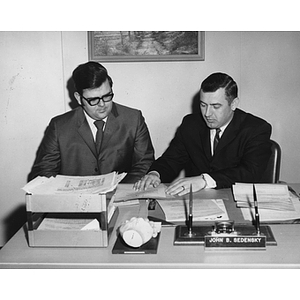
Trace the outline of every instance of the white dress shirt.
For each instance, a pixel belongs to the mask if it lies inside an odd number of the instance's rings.
[[[94,123],[97,120],[92,119],[84,110],[84,113],[88,122],[88,123],[93,135],[94,141],[96,141],[96,137],[97,131],[98,130]],[[103,120],[104,121],[103,132],[106,125],[107,117],[101,120]]]
[[[205,173],[203,175],[207,183],[206,188],[214,188],[216,187],[216,183],[214,179],[209,175]],[[211,151],[212,155],[214,155],[213,148],[214,140],[216,133],[216,129],[211,129],[210,132]],[[220,130],[219,135],[220,139],[225,130],[229,123],[226,124],[219,128]]]

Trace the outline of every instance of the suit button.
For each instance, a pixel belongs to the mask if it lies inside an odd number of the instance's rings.
[[[98,168],[93,169],[96,171],[94,172],[98,172]]]

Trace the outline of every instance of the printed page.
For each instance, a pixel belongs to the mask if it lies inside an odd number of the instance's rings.
[[[285,201],[289,198],[289,194],[287,185],[281,184],[255,184],[255,188],[258,202],[270,202],[276,200],[281,200]],[[237,183],[233,185],[233,190],[234,196],[236,201],[253,202],[253,184],[243,183]]]
[[[283,184],[255,184],[255,188],[257,197],[258,207],[261,208],[277,210],[288,211],[295,211],[295,209],[288,190],[288,186]],[[254,207],[253,188],[253,184],[241,183],[236,183],[233,187],[234,198],[237,203],[237,207]]]
[[[259,209],[260,222],[275,221],[286,221],[300,219],[300,202],[298,198],[292,198],[293,206],[295,208],[294,211],[283,211],[271,209]],[[247,220],[251,221],[255,219],[255,213],[254,208],[248,208],[241,208],[242,213],[245,220]]]
[[[48,217],[44,218],[37,230],[53,230],[57,231],[72,230],[100,230],[100,226],[98,220],[96,219],[90,220],[92,219],[81,219],[57,218],[46,218]]]
[[[136,199],[172,199],[175,197],[166,194],[165,192],[166,188],[166,185],[162,184],[160,184],[157,188],[151,187],[144,191],[135,191],[133,188],[133,184],[119,184],[116,191],[114,195],[114,203],[121,202]]]
[[[114,190],[118,184],[126,175],[126,173],[118,174],[115,172],[103,175],[91,176],[68,176],[58,175],[55,177],[48,178],[44,177],[38,179],[37,181],[31,182],[24,186],[23,188],[26,192],[34,194],[50,194],[73,193],[105,193]]]
[[[225,220],[229,220],[226,208],[222,199],[204,199],[206,200],[198,199],[193,199],[193,221],[204,221]],[[183,221],[187,220],[188,216],[188,210],[189,200],[179,199],[173,200],[157,200],[159,204],[164,212],[166,217],[166,221]]]

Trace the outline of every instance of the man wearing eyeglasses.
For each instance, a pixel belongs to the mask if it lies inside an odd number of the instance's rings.
[[[141,111],[113,102],[114,95],[113,90],[113,82],[106,69],[97,62],[88,62],[78,66],[73,72],[72,76],[76,91],[74,95],[80,106],[51,120],[39,149],[36,160],[28,179],[30,180],[38,176],[54,176],[58,174],[73,176],[83,176],[105,174],[115,171],[121,173],[126,171],[127,175],[122,182],[134,182],[146,173],[154,159],[154,151],[149,132]]]

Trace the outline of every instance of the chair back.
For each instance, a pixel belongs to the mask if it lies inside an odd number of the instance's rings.
[[[281,158],[281,150],[280,145],[276,142],[272,140],[271,141],[271,149],[272,153],[270,158],[266,169],[262,178],[260,182],[263,183],[278,183],[279,181],[280,172]]]

